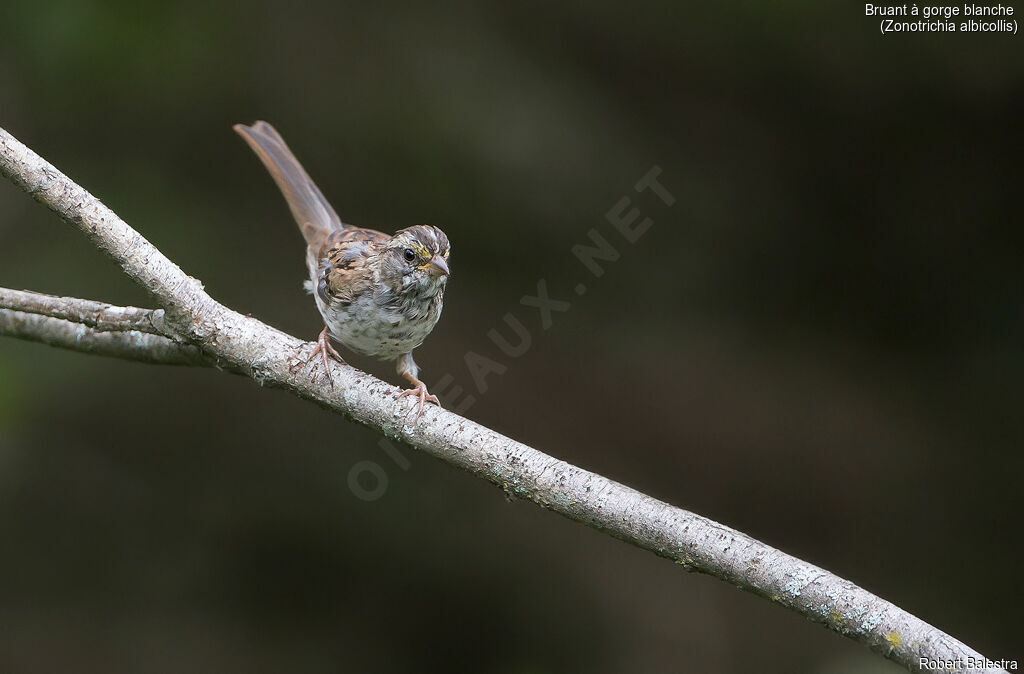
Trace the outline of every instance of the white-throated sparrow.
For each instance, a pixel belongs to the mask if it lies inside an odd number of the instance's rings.
[[[233,127],[257,154],[281,190],[307,243],[306,259],[310,277],[308,287],[326,324],[307,363],[320,354],[329,378],[328,355],[345,362],[329,342],[332,338],[355,352],[388,360],[397,359],[397,372],[414,385],[401,393],[419,398],[418,420],[422,415],[425,401],[440,402],[418,378],[418,369],[411,352],[423,342],[440,318],[449,271],[448,260],[450,248],[447,236],[437,227],[419,224],[388,235],[375,230],[347,225],[341,220],[271,124],[258,120],[251,126],[238,124]]]

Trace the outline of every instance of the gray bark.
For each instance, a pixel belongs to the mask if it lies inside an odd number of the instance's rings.
[[[60,297],[28,291],[22,291],[0,288],[0,306],[25,313],[44,315],[86,325],[100,332],[133,330],[151,334],[161,334],[153,325],[154,315],[158,318],[164,312],[132,307],[119,307],[100,302],[64,297]]]
[[[146,333],[136,330],[112,331],[101,331],[84,324],[43,315],[0,308],[0,334],[70,350],[155,364],[182,365],[204,365],[208,362],[201,352],[193,346],[178,344],[166,337]]]

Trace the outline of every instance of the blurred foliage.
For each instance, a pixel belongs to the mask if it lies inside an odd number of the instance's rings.
[[[298,335],[315,336],[320,320],[304,293],[301,240],[269,178],[229,127],[263,118],[276,124],[345,220],[390,230],[420,221],[441,225],[453,240],[453,278],[443,320],[417,355],[429,383],[450,372],[467,391],[474,386],[462,360],[469,350],[501,358],[485,335],[510,311],[530,327],[534,346],[481,394],[468,415],[543,450],[724,522],[854,580],[994,657],[1019,657],[1015,541],[1019,537],[1024,333],[1019,127],[1024,109],[1024,57],[1013,35],[881,35],[859,5],[744,3],[453,3],[442,8],[410,3],[143,3],[12,0],[0,7],[0,124],[106,202],[224,302]],[[864,650],[791,614],[559,519],[406,449],[407,472],[392,463],[371,432],[237,377],[103,360],[0,340],[0,532],[5,542],[0,589],[0,667],[5,671],[606,671],[797,671],[880,671],[888,667]],[[150,301],[76,233],[8,184],[0,185],[0,285],[141,305]],[[626,194],[656,224],[597,280],[569,252],[593,228],[614,238],[604,215]],[[367,504],[349,493],[348,470],[360,460],[377,461],[390,478],[384,498]],[[519,300],[544,278],[553,296],[573,302],[547,332]],[[678,201],[670,209],[632,185],[654,164]],[[354,364],[396,382],[391,366],[354,358]]]

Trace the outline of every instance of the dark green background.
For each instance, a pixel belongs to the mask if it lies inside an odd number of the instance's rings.
[[[882,36],[858,3],[480,3],[428,8],[413,2],[283,4],[17,2],[0,7],[0,124],[103,200],[228,305],[297,335],[313,338],[321,321],[302,288],[302,240],[272,182],[230,125],[262,118],[275,123],[345,220],[390,231],[419,221],[442,225],[454,244],[444,319],[416,355],[429,384],[449,372],[468,390],[467,351],[499,357],[486,335],[511,310],[534,332],[533,347],[480,395],[469,416],[542,450],[737,528],[863,585],[994,658],[1022,658],[1019,615],[1024,348],[1020,127],[1024,112],[1023,38],[1006,34]],[[286,394],[212,371],[165,368],[101,359],[4,339],[0,343],[0,657],[3,671],[488,672],[871,672],[897,669],[853,643],[767,602],[561,519],[404,447],[404,472],[376,444],[378,436]],[[150,300],[71,228],[7,183],[0,185],[0,285],[147,306]],[[631,195],[655,225],[595,282],[569,252],[592,229],[616,237],[603,216],[653,164],[678,201],[667,209],[651,195]],[[357,500],[346,483],[351,466],[368,459],[384,467],[390,482],[377,502]],[[542,332],[536,312],[518,304],[541,280],[573,305]],[[354,357],[353,364],[398,383],[391,366]]]

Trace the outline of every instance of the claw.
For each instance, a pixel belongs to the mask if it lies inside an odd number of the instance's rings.
[[[330,342],[329,329],[326,325],[319,335],[316,342],[316,346],[310,355],[304,360],[296,354],[295,361],[289,369],[292,374],[296,373],[299,369],[313,361],[319,353],[328,379],[333,389],[333,380],[330,369],[329,358],[332,358],[342,364],[346,364],[344,360]]]
[[[428,401],[438,405],[438,407],[442,407],[437,396],[433,395],[429,393],[425,384],[421,381],[415,380],[415,386],[411,389],[404,390],[399,393],[398,397],[411,396],[417,397],[419,401],[418,409],[418,413],[416,417],[417,424],[424,413],[424,404]]]

